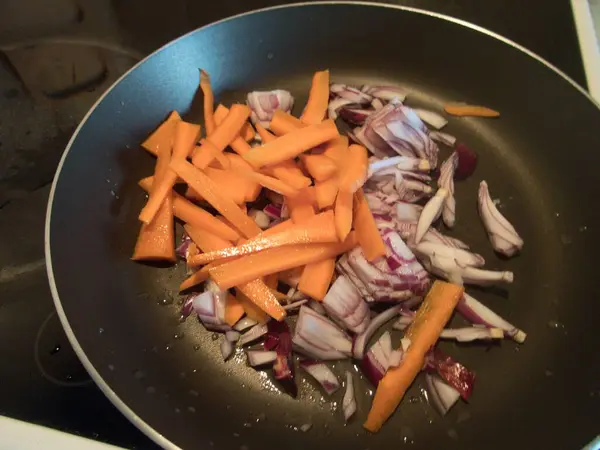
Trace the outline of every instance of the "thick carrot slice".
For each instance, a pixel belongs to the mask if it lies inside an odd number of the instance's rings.
[[[285,203],[289,209],[291,218],[294,223],[299,223],[309,219],[315,215],[315,210],[314,206],[316,203],[315,193],[313,187],[307,187],[302,190],[294,197],[285,197]]]
[[[273,318],[279,321],[283,320],[287,314],[273,293],[264,283],[261,279],[254,279],[254,280],[238,285],[237,288],[241,292],[251,301],[257,306]]]
[[[298,195],[299,191],[288,184],[276,178],[256,172],[253,170],[241,170],[237,169],[237,174],[255,182],[275,192],[288,197],[293,197]]]
[[[336,258],[329,258],[322,261],[306,265],[302,273],[298,286],[298,290],[318,301],[322,301],[326,294],[332,279],[335,269]]]
[[[255,191],[257,184],[247,178],[241,176],[234,170],[223,170],[207,167],[205,170],[206,175],[218,185],[219,193],[232,199],[236,204],[240,205],[246,202],[248,197],[248,193]]]
[[[247,202],[251,202],[255,201],[258,197],[262,189],[261,185],[251,180],[240,177],[247,185],[245,193],[245,197]],[[231,153],[225,153],[226,157],[230,160],[232,170],[243,170],[252,171],[253,169],[240,155]]]
[[[240,236],[238,232],[233,228],[219,221],[216,217],[199,207],[190,202],[178,194],[173,191],[173,214],[183,221],[196,228],[206,230],[220,237],[229,241],[236,241]],[[138,184],[147,192],[151,189],[153,181],[153,177],[149,177],[141,180]]]
[[[340,136],[328,142],[322,154],[323,155],[333,160],[337,165],[339,170],[345,167],[345,163],[348,157],[348,136]]]
[[[218,186],[205,174],[184,160],[174,160],[170,162],[170,167],[195,190],[200,193],[205,200],[209,203],[241,232],[245,237],[249,238],[258,235],[261,231],[254,221],[246,214],[230,199],[222,195],[218,191]]]
[[[354,210],[353,223],[359,243],[368,261],[373,261],[380,257],[385,256],[386,252],[386,248],[382,238],[363,192],[360,188],[354,195]]]
[[[199,147],[197,145],[192,153],[192,160],[196,153],[204,152],[204,155],[199,158],[212,158],[210,163],[206,166],[208,167],[212,166],[217,167],[223,169],[228,169],[230,166],[230,162],[222,152],[217,149],[214,145],[205,139],[201,139]]]
[[[231,246],[231,242],[221,238],[205,230],[197,229],[189,225],[184,225],[185,230],[193,241],[203,253],[194,257],[192,257],[188,260],[188,264],[194,265],[194,259],[208,252],[208,253],[227,248]]]
[[[249,318],[259,323],[264,323],[269,320],[269,315],[260,308],[245,295],[236,287],[236,297],[238,301],[242,306],[248,318]]]
[[[264,283],[271,289],[277,289],[278,282],[278,278],[277,274],[272,274],[265,277],[264,278]]]
[[[301,118],[302,122],[309,124],[317,124],[322,122],[326,114],[329,101],[329,70],[317,72],[314,74],[307,104]]]
[[[338,188],[339,184],[338,177],[333,177],[329,179],[321,182],[315,182],[314,190],[317,204],[320,210],[326,208],[333,206],[337,196],[338,192]]]
[[[206,131],[207,135],[211,135],[214,131],[216,127],[214,119],[214,97],[209,76],[208,73],[201,69],[200,72],[200,87],[203,93],[204,98],[203,101],[203,107],[205,126]]]
[[[175,133],[176,123],[181,120],[181,118],[177,111],[172,111],[168,117],[141,145],[145,149],[150,153],[157,156],[161,148],[165,147],[172,148],[173,140]]]
[[[296,130],[300,128],[304,128],[306,125],[300,120],[288,113],[278,109],[274,113],[273,117],[270,123],[269,127],[272,132],[278,136],[282,136]]]
[[[353,193],[363,186],[367,179],[368,165],[368,155],[366,150],[363,146],[357,145],[350,145],[348,151],[348,157],[344,169],[340,172],[339,189]]]
[[[462,296],[464,287],[436,280],[416,314],[415,319],[408,329],[406,336],[410,341],[410,345],[404,354],[401,364],[397,367],[390,368],[379,384],[364,427],[371,432],[377,432],[397,408],[405,393],[423,367],[425,355],[436,342],[441,332],[448,321],[456,305]]]
[[[228,115],[225,118],[206,139],[206,143],[200,147],[199,151],[195,152],[192,159],[193,164],[200,169],[206,168],[213,160],[213,153],[216,151],[222,152],[238,135],[246,122],[250,114],[250,110],[248,106],[239,104],[235,104],[231,108]]]
[[[153,187],[146,204],[140,213],[139,220],[145,223],[150,223],[160,207],[167,195],[171,190],[177,180],[177,176],[172,170],[168,169],[165,174]],[[173,151],[171,159],[183,159],[187,158],[194,147],[200,133],[200,126],[182,121],[177,121],[173,147]]]
[[[261,146],[254,148],[243,156],[253,167],[258,168],[267,165],[273,165],[294,158],[300,154],[329,140],[336,138],[339,134],[334,122],[331,119],[324,122],[293,131]]]
[[[224,319],[227,324],[232,327],[241,319],[245,312],[243,305],[239,302],[237,298],[230,293],[228,293],[226,299]]]
[[[247,255],[264,251],[274,248],[293,245],[304,244],[330,243],[337,242],[337,234],[335,233],[333,212],[329,211],[318,215],[298,225],[294,225],[281,232],[264,236],[264,234],[248,241],[241,245],[234,247],[229,246],[208,250],[203,247],[195,238],[191,233],[189,233],[192,238],[204,253],[189,259],[189,265],[200,265],[237,256]]]
[[[304,165],[305,168],[315,181],[323,181],[329,179],[337,173],[338,167],[334,160],[326,156],[317,154],[313,154],[311,155],[300,155],[300,159]]]
[[[182,282],[179,288],[180,291],[184,291],[204,282],[209,279],[209,266],[205,266],[200,270],[197,271]]]
[[[161,260],[174,262],[176,258],[174,246],[174,227],[172,197],[170,193],[168,193],[153,220],[148,224],[143,223],[140,230],[132,258],[134,260]],[[164,146],[159,149],[158,156],[155,167],[155,178],[160,179],[166,175],[171,155],[171,146]]]
[[[278,138],[266,129],[259,123],[258,122],[255,126],[258,134],[262,140],[262,142],[266,143],[274,140]]]
[[[354,233],[350,233],[345,241],[341,243],[309,244],[292,245],[263,251],[258,253],[245,256],[210,269],[211,277],[223,290],[274,273],[334,257],[351,249],[356,245],[357,241]]]
[[[252,141],[255,137],[256,133],[250,123],[247,121],[240,131],[240,136],[246,143]],[[218,125],[222,122],[229,112],[229,108],[228,108],[221,104],[219,104],[214,114],[215,123]]]
[[[343,241],[351,230],[352,226],[353,210],[352,212],[353,200],[353,194],[349,192],[340,190],[337,195],[335,203],[335,226],[339,239]]]

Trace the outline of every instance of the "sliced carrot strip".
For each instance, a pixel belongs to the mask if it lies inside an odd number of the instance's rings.
[[[298,129],[307,126],[301,120],[295,117],[288,113],[278,109],[274,113],[273,117],[270,123],[269,127],[272,132],[278,136],[282,136]]]
[[[145,223],[150,223],[154,217],[167,195],[171,190],[177,180],[177,176],[172,170],[168,169],[165,174],[153,187],[146,204],[140,213],[139,220]],[[171,159],[183,159],[187,158],[194,147],[200,133],[200,126],[179,120],[176,124],[176,128],[173,146],[173,151]]]
[[[334,160],[326,156],[317,154],[308,155],[300,155],[300,159],[304,165],[305,168],[315,181],[323,181],[329,179],[337,173],[338,167]]]
[[[200,270],[197,271],[182,282],[179,288],[180,291],[184,291],[204,282],[209,279],[209,266],[205,266]]]
[[[255,182],[273,191],[285,196],[293,197],[298,195],[298,190],[293,188],[288,184],[276,178],[256,172],[253,170],[239,170],[238,168],[237,172],[239,175]]]
[[[230,293],[228,293],[226,299],[224,319],[227,324],[232,327],[241,319],[245,312],[243,305],[239,302],[237,298]]]
[[[286,315],[285,311],[269,288],[265,285],[263,281],[259,279],[254,279],[254,280],[238,285],[237,289],[241,292],[251,301],[257,306],[273,318],[279,321],[283,320]]]
[[[247,255],[265,251],[269,249],[286,246],[304,244],[330,243],[337,242],[337,235],[335,232],[333,212],[329,211],[320,214],[301,224],[297,224],[289,227],[285,230],[278,233],[272,234],[266,236],[262,235],[250,240],[243,244],[235,247],[226,246],[220,248],[206,249],[189,233],[193,240],[205,253],[197,255],[189,260],[189,265],[200,265],[233,257]]]
[[[258,183],[252,181],[245,177],[240,176],[235,170],[228,170],[226,171],[209,167],[205,169],[206,175],[218,185],[219,193],[232,199],[236,204],[240,205],[246,202],[249,192],[254,192]]]
[[[381,236],[362,189],[359,189],[354,195],[354,210],[353,223],[359,244],[363,251],[367,260],[372,261],[380,257],[385,256],[386,252],[386,247]]]
[[[173,262],[176,260],[174,245],[174,223],[173,216],[172,197],[169,192],[164,200],[153,220],[148,224],[143,223],[140,230],[137,240],[132,258],[134,260],[161,260]],[[168,146],[164,146],[159,149],[159,153],[155,166],[155,177],[158,179],[165,176],[168,170],[168,166],[171,156],[171,148]]]
[[[210,213],[188,201],[177,193],[173,192],[173,214],[178,218],[196,228],[206,230],[220,237],[229,241],[236,241],[240,236],[238,232],[233,228],[223,223]],[[151,189],[153,181],[153,177],[149,177],[141,180],[138,184],[147,192]]]
[[[203,100],[203,104],[205,127],[207,135],[211,135],[214,131],[216,127],[214,119],[214,97],[209,76],[208,73],[201,69],[200,72],[200,87],[203,93],[204,98]]]
[[[323,155],[333,160],[336,164],[340,170],[345,167],[345,163],[348,157],[348,136],[340,136],[328,142],[322,154]]]
[[[266,143],[275,140],[277,137],[264,128],[259,122],[255,126],[258,133],[263,142]]]
[[[319,182],[315,182],[314,190],[317,204],[320,209],[324,209],[333,206],[337,195],[338,191],[339,182],[337,177],[333,177],[327,180]]]
[[[334,274],[336,261],[336,258],[329,258],[322,261],[306,265],[302,273],[298,286],[298,290],[318,301],[322,301],[326,294]]]
[[[264,323],[269,320],[269,315],[260,308],[239,290],[239,288],[236,288],[236,297],[238,301],[242,306],[248,318],[249,318],[259,323]]]
[[[337,195],[335,203],[335,226],[339,239],[343,241],[351,230],[352,226],[352,220],[353,216],[352,212],[353,200],[353,194],[349,192],[340,190]]]
[[[348,157],[344,168],[340,174],[339,187],[340,191],[347,191],[353,193],[363,186],[367,178],[368,166],[368,155],[366,150],[363,146],[357,145],[350,145],[348,151]]]
[[[461,104],[447,104],[444,108],[447,113],[451,115],[458,116],[488,117],[492,118],[495,117],[499,117],[500,113],[498,111],[482,106],[471,105]]]
[[[277,290],[278,280],[277,274],[273,274],[266,276],[263,280],[267,286],[272,289],[273,289]]]
[[[239,177],[247,184],[245,193],[245,197],[247,202],[251,202],[255,201],[258,197],[263,187],[260,184],[246,178]],[[226,157],[230,160],[231,167],[234,171],[236,169],[243,170],[252,171],[253,169],[240,155],[231,153],[225,153]]]
[[[314,74],[307,104],[301,118],[302,122],[309,124],[317,124],[322,122],[326,114],[329,101],[329,70],[317,72]]]
[[[214,166],[223,169],[227,169],[230,167],[230,163],[224,154],[220,151],[211,143],[205,139],[202,139],[199,146],[196,146],[192,154],[192,160],[196,153],[203,153],[198,157],[203,161],[199,164],[205,164],[204,160],[209,158],[210,163],[206,164],[206,167]]]
[[[340,135],[334,123],[331,119],[324,122],[293,131],[261,146],[254,148],[243,156],[253,167],[258,168],[267,165],[274,165],[293,158],[306,151]]]
[[[241,232],[247,238],[258,235],[261,231],[254,221],[246,214],[230,199],[222,195],[218,191],[218,186],[205,174],[184,160],[174,160],[170,162],[170,167],[195,190],[200,193],[205,200],[209,203]]]
[[[175,133],[176,123],[181,120],[181,118],[177,111],[172,111],[168,117],[141,145],[145,149],[150,153],[157,156],[161,148],[165,147],[172,148],[173,140]]]
[[[200,150],[194,153],[192,161],[195,166],[201,169],[206,168],[213,160],[212,154],[216,151],[222,152],[238,135],[241,129],[250,115],[250,110],[248,106],[239,104],[235,104],[231,108],[228,115],[225,118],[206,139],[206,145],[201,145]],[[211,144],[215,148],[210,148],[207,144]]]
[[[245,142],[249,142],[254,140],[256,133],[252,126],[248,121],[242,128],[240,132],[240,136]],[[216,125],[218,125],[222,122],[229,112],[229,108],[228,108],[221,104],[220,103],[215,111],[214,117]]]
[[[291,219],[295,223],[299,223],[311,218],[311,217],[315,216],[315,210],[314,206],[316,203],[315,190],[311,187],[307,187],[302,190],[294,197],[286,197],[285,202],[290,212]]]
[[[189,225],[184,225],[185,230],[193,241],[203,253],[189,259],[187,264],[194,265],[194,259],[204,254],[223,249],[225,249],[231,246],[231,242],[221,238],[205,230],[197,229]]]
[[[441,332],[448,321],[456,305],[463,293],[463,287],[440,281],[435,281],[431,289],[416,314],[415,319],[405,335],[410,339],[410,344],[399,366],[390,368],[379,384],[364,427],[371,432],[377,432],[398,407],[405,393],[423,367],[425,355],[436,342]]]
[[[345,241],[341,243],[313,244],[307,244],[293,245],[266,250],[258,253],[245,256],[235,260],[210,269],[211,277],[223,290],[274,273],[334,257],[351,249],[356,245],[357,241],[354,233],[350,233]]]

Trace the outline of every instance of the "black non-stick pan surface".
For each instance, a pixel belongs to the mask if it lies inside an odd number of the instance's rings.
[[[457,20],[422,11],[365,4],[315,3],[244,14],[192,32],[151,55],[114,85],[93,108],[75,134],[63,158],[51,194],[46,235],[48,271],[56,305],[66,332],[88,371],[114,404],[145,433],[164,447],[236,449],[387,449],[405,446],[417,449],[580,448],[600,432],[599,285],[600,109],[580,88],[539,58],[503,38]],[[154,161],[138,144],[173,108],[198,121],[198,67],[210,72],[219,102],[244,101],[247,91],[277,87],[291,90],[301,111],[313,71],[329,67],[333,80],[353,84],[400,84],[409,90],[408,104],[439,110],[446,101],[464,101],[493,107],[502,113],[500,119],[453,118],[446,129],[478,152],[481,160],[474,177],[457,185],[458,219],[455,234],[485,256],[489,268],[514,270],[515,282],[507,288],[469,291],[529,334],[523,346],[507,340],[497,345],[444,345],[445,350],[477,373],[476,387],[469,404],[461,403],[445,417],[439,417],[423,398],[419,378],[388,424],[374,436],[361,427],[370,403],[370,386],[362,379],[357,387],[359,412],[346,427],[341,414],[341,392],[330,401],[299,373],[299,399],[280,393],[268,374],[247,368],[240,355],[223,364],[215,337],[192,318],[180,324],[177,288],[185,273],[182,265],[165,270],[129,261],[139,227],[137,215],[146,198],[135,182],[151,173]],[[479,180],[487,179],[494,197],[500,199],[503,213],[512,220],[526,242],[522,255],[507,261],[494,256],[476,212],[476,191]],[[312,429],[303,433],[299,427],[310,424]]]

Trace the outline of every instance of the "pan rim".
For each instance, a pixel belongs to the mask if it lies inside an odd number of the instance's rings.
[[[534,52],[499,34],[473,23],[447,15],[419,8],[404,6],[378,3],[370,1],[326,1],[304,2],[262,8],[227,17],[190,31],[167,43],[148,55],[133,66],[115,81],[97,100],[90,108],[77,127],[65,148],[57,167],[50,190],[45,221],[44,242],[45,258],[48,280],[54,304],[62,326],[69,341],[82,364],[95,383],[116,408],[133,424],[149,438],[162,448],[175,450],[180,448],[146,422],[118,396],[103,378],[87,356],[74,333],[61,302],[53,271],[50,238],[51,219],[56,187],[65,161],[81,129],[98,106],[104,99],[119,83],[140,66],[155,55],[193,34],[205,29],[243,17],[279,9],[312,6],[342,5],[347,6],[367,6],[400,10],[444,20],[470,29],[496,39],[524,53],[557,74],[583,95],[600,110],[600,104],[581,86],[561,70]]]

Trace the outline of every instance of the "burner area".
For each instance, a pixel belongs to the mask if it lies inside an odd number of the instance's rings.
[[[60,157],[77,125],[104,90],[142,58],[170,40],[207,23],[249,10],[291,2],[276,0],[249,0],[245,2],[213,2],[209,4],[188,0],[52,0],[1,0],[0,5],[0,237],[0,373],[0,414],[43,425],[128,448],[155,449],[155,445],[123,417],[96,386],[78,360],[65,335],[55,311],[46,276],[43,241],[46,206],[50,184]],[[526,2],[483,2],[479,0],[394,0],[387,2],[432,10],[470,21],[504,35],[540,54],[584,86],[585,79],[569,0],[530,0]]]

